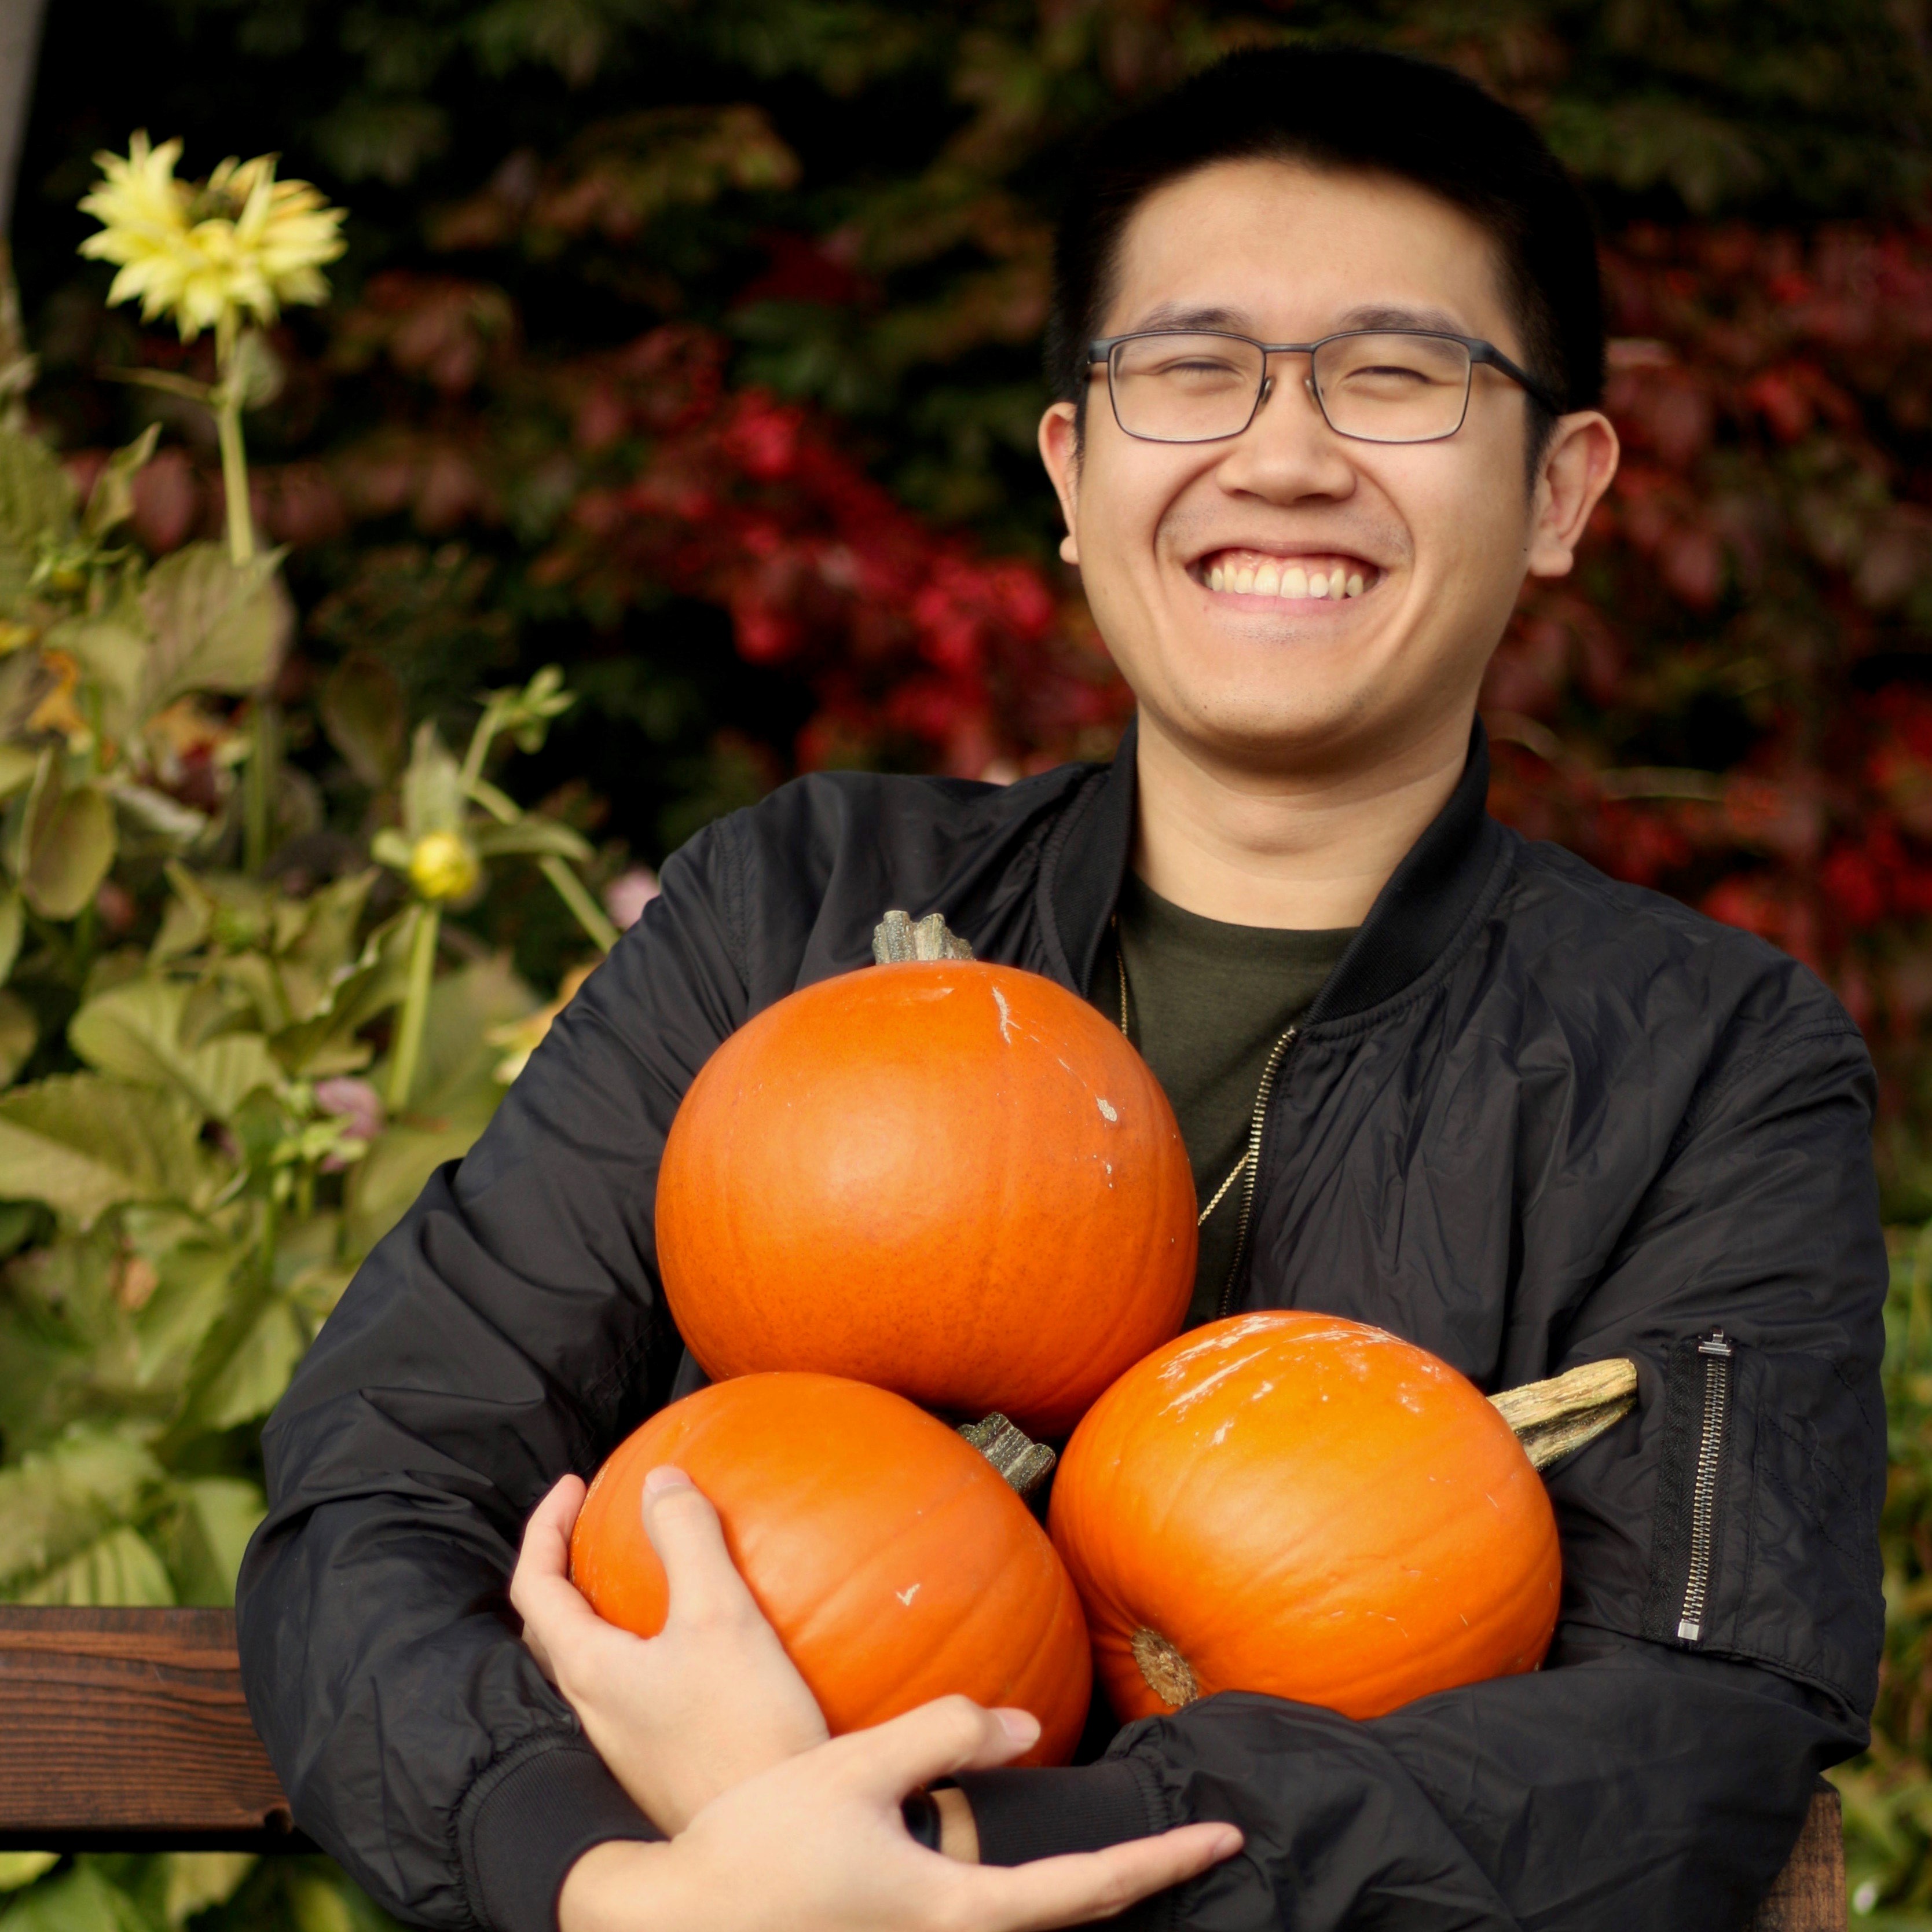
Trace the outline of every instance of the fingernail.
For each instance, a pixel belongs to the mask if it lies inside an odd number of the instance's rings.
[[[1040,1725],[1034,1715],[1024,1710],[1013,1708],[1000,1708],[994,1713],[1011,1741],[1022,1746],[1029,1746],[1037,1740],[1040,1734]]]
[[[672,1466],[662,1466],[652,1469],[646,1474],[644,1486],[646,1493],[654,1495],[672,1489],[694,1486],[688,1476],[681,1469]]]

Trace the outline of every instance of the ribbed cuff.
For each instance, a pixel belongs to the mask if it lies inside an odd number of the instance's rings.
[[[1092,1851],[1160,1832],[1166,1822],[1157,1816],[1154,1798],[1130,1760],[1117,1758],[1076,1768],[1000,1769],[958,1773],[955,1780],[968,1796],[974,1815],[982,1864],[1008,1866],[1066,1853]]]
[[[625,1792],[592,1748],[578,1739],[532,1739],[486,1770],[465,1801],[458,1828],[463,1870],[472,1913],[491,1932],[556,1932],[556,1904],[565,1878],[577,1859],[597,1844],[613,1840],[659,1840],[664,1837]]]

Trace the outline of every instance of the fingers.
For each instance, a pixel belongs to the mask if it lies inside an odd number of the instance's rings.
[[[896,1803],[911,1790],[936,1778],[965,1769],[988,1768],[1005,1763],[1031,1747],[1040,1735],[1038,1721],[1029,1713],[1017,1709],[986,1710],[962,1696],[936,1700],[899,1717],[834,1741],[830,1747],[860,1792],[883,1803]]]
[[[524,1622],[524,1641],[548,1678],[557,1681],[552,1652],[554,1644],[583,1618],[595,1623],[595,1616],[568,1579],[568,1539],[587,1490],[580,1478],[568,1474],[559,1480],[539,1503],[527,1524],[509,1591],[512,1605]]]
[[[1000,1870],[980,1867],[974,1877],[986,1884],[984,1916],[975,1918],[987,1932],[1030,1932],[1110,1918],[1154,1893],[1186,1882],[1240,1850],[1243,1834],[1230,1823],[1202,1823],[1181,1827],[1160,1835],[1120,1844],[1098,1852],[1062,1856]]]
[[[717,1510],[682,1471],[667,1466],[652,1469],[646,1475],[641,1508],[644,1530],[664,1568],[670,1596],[666,1627],[674,1624],[727,1623],[750,1618],[766,1621],[730,1558]]]

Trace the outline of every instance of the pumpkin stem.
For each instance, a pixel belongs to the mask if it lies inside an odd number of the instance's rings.
[[[1170,1707],[1178,1709],[1196,1700],[1200,1694],[1198,1683],[1185,1658],[1170,1641],[1147,1627],[1137,1629],[1130,1640],[1130,1648],[1142,1676],[1150,1688]]]
[[[904,910],[888,910],[874,930],[873,946],[874,961],[881,964],[914,961],[972,960],[974,956],[970,944],[948,929],[942,914],[933,912],[915,923]]]
[[[974,1424],[962,1426],[958,1432],[985,1456],[994,1469],[1022,1498],[1030,1498],[1046,1481],[1057,1463],[1055,1452],[1045,1444],[1034,1443],[1004,1416],[996,1412]]]
[[[1628,1359],[1615,1358],[1582,1365],[1564,1374],[1504,1391],[1489,1399],[1517,1436],[1533,1466],[1540,1471],[1601,1434],[1635,1406],[1637,1382],[1635,1364]]]

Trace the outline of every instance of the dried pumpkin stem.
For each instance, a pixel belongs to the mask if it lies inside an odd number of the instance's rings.
[[[973,960],[974,954],[970,944],[949,930],[941,914],[933,913],[915,922],[904,910],[888,910],[874,931],[873,950],[875,962],[883,964],[915,961]]]
[[[1046,1444],[1034,1443],[1004,1416],[995,1412],[979,1422],[962,1426],[958,1432],[981,1454],[1011,1487],[1024,1498],[1030,1497],[1048,1479],[1057,1462],[1056,1453]]]
[[[1637,1382],[1635,1364],[1628,1359],[1614,1358],[1582,1365],[1561,1376],[1508,1390],[1490,1399],[1515,1432],[1533,1466],[1540,1471],[1600,1436],[1635,1406]]]

